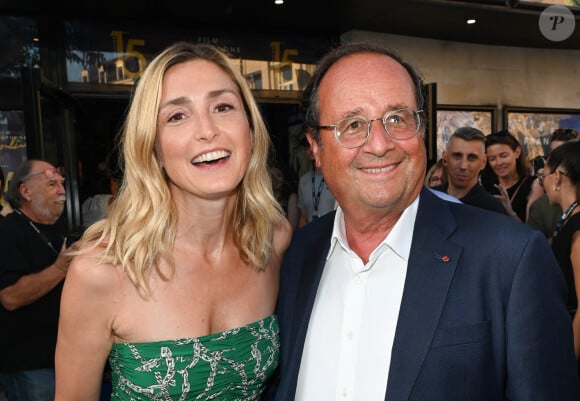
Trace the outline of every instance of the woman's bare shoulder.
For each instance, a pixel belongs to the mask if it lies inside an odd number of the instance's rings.
[[[290,223],[287,219],[283,219],[282,223],[276,226],[274,233],[274,239],[273,243],[275,251],[277,255],[281,255],[285,252],[289,245],[291,240],[293,231]]]
[[[72,259],[67,275],[66,281],[73,282],[78,286],[90,291],[106,291],[111,289],[115,283],[117,283],[120,277],[120,267],[103,261],[101,256],[103,251],[103,247],[91,247],[86,245],[84,249],[81,249],[81,253],[75,255]]]

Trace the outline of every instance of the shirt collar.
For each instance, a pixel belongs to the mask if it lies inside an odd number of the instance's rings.
[[[408,260],[410,251],[413,233],[418,207],[420,197],[418,196],[403,212],[387,236],[373,251],[370,256],[371,260],[377,251],[385,245],[389,247],[404,260]],[[354,254],[349,245],[347,240],[344,219],[344,213],[339,205],[336,210],[331,240],[331,244],[327,259],[333,254],[337,245],[341,247],[350,254]]]

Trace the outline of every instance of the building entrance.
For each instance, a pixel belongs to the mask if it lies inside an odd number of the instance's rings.
[[[108,190],[108,174],[112,173],[116,167],[118,138],[129,104],[129,97],[116,97],[97,96],[78,98],[76,102],[75,117],[75,124],[79,179],[79,197],[81,203],[89,196]],[[309,167],[306,163],[302,154],[304,147],[302,128],[302,119],[299,105],[295,103],[269,103],[263,102],[260,106],[273,143],[273,151],[270,159],[282,169],[289,180],[296,180],[301,170]]]

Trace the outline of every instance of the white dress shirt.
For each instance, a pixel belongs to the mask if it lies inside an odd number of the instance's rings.
[[[331,245],[315,300],[307,332],[299,373],[295,401],[325,400],[384,401],[391,357],[391,353],[405,280],[414,224],[417,212],[419,197],[403,213],[389,234],[370,255],[369,261],[366,265],[350,248],[346,239],[343,211],[337,209],[331,241]]]

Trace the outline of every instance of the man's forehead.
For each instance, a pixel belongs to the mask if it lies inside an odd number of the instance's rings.
[[[330,112],[331,116],[325,116],[334,119],[345,118],[352,114],[367,114],[372,107],[379,108],[381,112],[403,108],[415,108],[417,99],[413,81],[406,70],[394,60],[386,56],[377,54],[354,54],[346,57],[331,67],[321,81],[319,87],[319,104],[321,116]],[[342,100],[337,102],[336,98]]]
[[[328,69],[322,78],[319,85],[319,90],[332,90],[340,86],[341,83],[346,82],[356,86],[360,84],[365,86],[370,85],[371,87],[376,85],[395,82],[400,86],[410,89],[410,93],[414,95],[414,83],[412,78],[404,66],[392,58],[384,54],[363,52],[361,53],[356,53],[343,57]],[[369,84],[368,79],[372,79],[378,81],[373,85]],[[357,74],[352,74],[354,69]],[[348,76],[348,80],[343,79]]]
[[[484,154],[481,152],[466,151],[458,150],[454,150],[448,153],[452,154],[450,155],[457,156],[464,156],[462,155],[471,156],[482,157]]]
[[[449,142],[447,147],[449,152],[453,152],[454,153],[458,152],[463,153],[467,153],[460,149],[469,149],[469,153],[473,152],[474,153],[481,154],[485,153],[485,144],[478,140],[466,140],[462,138],[456,137],[452,137]]]

